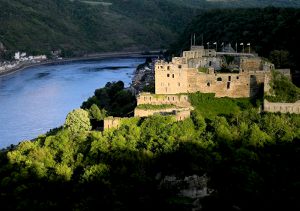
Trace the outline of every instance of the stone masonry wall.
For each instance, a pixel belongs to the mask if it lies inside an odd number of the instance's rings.
[[[240,61],[240,68],[242,72],[246,72],[253,71],[263,70],[263,66],[262,61],[260,58],[241,58]]]
[[[104,119],[104,130],[106,130],[114,128],[118,128],[120,126],[122,118],[116,117],[108,117]]]
[[[171,94],[167,95],[160,95],[148,93],[142,93],[137,96],[137,105],[146,104],[158,105],[165,104],[170,104],[175,105],[181,107],[190,107],[191,105],[188,98],[188,95],[184,94],[180,94],[172,95]]]
[[[187,72],[186,70],[187,64],[183,64],[172,62],[174,63],[165,63],[159,62],[161,63],[156,63],[155,68],[155,93],[158,94],[169,94],[186,93],[187,89]]]
[[[267,112],[274,112],[287,113],[291,113],[300,114],[300,101],[298,101],[294,103],[277,103],[269,102],[266,100],[264,100],[264,111]]]
[[[192,111],[188,108],[176,108],[158,109],[154,110],[150,109],[142,109],[136,108],[134,112],[134,116],[137,117],[146,117],[151,116],[155,114],[166,115],[170,115],[175,117],[177,121],[180,121],[190,117],[190,111]]]
[[[194,69],[189,69],[188,74],[188,92],[195,92],[199,91],[203,93],[215,93],[217,97],[233,97],[231,98],[250,97],[250,86],[249,75],[244,73],[245,74],[237,73],[229,73],[209,74],[201,73]]]

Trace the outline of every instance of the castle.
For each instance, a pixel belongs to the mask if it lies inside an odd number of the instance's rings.
[[[253,54],[247,53],[223,52],[217,52],[213,49],[205,49],[204,46],[191,46],[191,50],[183,52],[181,57],[173,57],[172,61],[168,62],[161,60],[156,61],[154,70],[155,78],[155,93],[141,93],[137,95],[137,106],[134,112],[135,117],[144,117],[156,114],[169,115],[173,115],[179,121],[184,119],[190,117],[190,112],[193,108],[189,101],[187,93],[199,92],[206,93],[214,93],[216,97],[245,98],[256,96],[260,92],[264,92],[264,83],[268,83],[271,76],[271,71],[275,69],[273,64]],[[289,105],[272,105],[268,102],[265,102],[267,111],[287,112],[300,113],[300,108],[299,104],[291,106]],[[105,129],[118,125],[118,122],[109,120],[104,125]],[[146,108],[141,105],[151,105]],[[163,107],[162,105],[169,105]]]

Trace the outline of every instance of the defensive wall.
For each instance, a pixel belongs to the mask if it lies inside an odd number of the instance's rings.
[[[158,105],[166,104],[173,105],[180,107],[191,107],[191,105],[189,101],[188,96],[187,94],[173,94],[175,95],[169,94],[168,95],[160,94],[162,95],[156,94],[147,93],[143,92],[145,93],[140,93],[137,97],[137,105],[145,104]]]
[[[259,91],[265,80],[265,75],[270,73],[273,68],[274,70],[274,65],[257,57],[242,57],[237,59],[238,67],[237,72],[225,73],[221,73],[215,70],[219,70],[224,63],[223,58],[216,57],[216,53],[214,50],[204,49],[203,46],[192,46],[191,51],[184,51],[182,57],[174,57],[171,62],[157,61],[155,65],[155,93],[169,95],[169,94],[190,93],[199,91],[203,93],[215,93],[215,97],[221,97],[242,98],[255,96]]]
[[[179,108],[173,107],[175,108],[156,109],[144,109],[136,108],[134,112],[134,116],[137,117],[146,117],[158,114],[166,116],[174,116],[178,122],[179,121],[180,121],[190,117],[190,113],[191,109],[189,108]]]
[[[264,111],[267,112],[272,112],[289,113],[300,114],[300,101],[298,101],[294,103],[281,103],[269,102],[266,100],[264,100]]]
[[[285,113],[289,113],[300,114],[300,100],[294,103],[288,103],[274,102],[270,102],[265,99],[264,102],[263,106],[263,110],[266,112],[271,112],[275,113],[276,112]],[[264,83],[264,93],[265,95],[269,95],[271,94],[270,91],[271,90],[270,83],[272,76],[270,75],[266,75]],[[285,74],[280,70],[275,70],[279,72],[280,72],[286,76],[286,77],[290,78],[290,75],[287,74],[288,70],[285,70]]]
[[[114,128],[118,128],[120,126],[122,118],[118,117],[108,117],[104,119],[104,130],[106,130]]]

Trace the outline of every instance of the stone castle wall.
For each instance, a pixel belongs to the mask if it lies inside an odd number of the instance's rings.
[[[258,71],[258,70],[262,71],[263,69],[263,64],[261,59],[259,58],[241,58],[240,61],[240,68],[242,72]]]
[[[142,109],[136,108],[134,112],[134,116],[137,117],[146,117],[151,116],[156,114],[165,115],[170,115],[175,117],[177,121],[180,121],[190,117],[190,113],[191,109],[187,108],[176,108],[158,109],[154,110],[150,109]]]
[[[247,74],[229,73],[211,74],[199,73],[196,69],[192,69],[188,71],[188,91],[190,93],[199,91],[203,93],[215,93],[217,97],[229,97],[236,98],[245,97],[249,97],[250,93],[249,90],[250,86],[249,75]]]
[[[249,97],[255,96],[259,91],[265,80],[265,75],[270,73],[270,72],[275,66],[258,58],[240,58],[240,69],[239,73],[215,73],[213,66],[220,62],[219,60],[214,61],[215,57],[202,57],[200,56],[206,53],[200,51],[198,52],[191,51],[189,52],[184,52],[184,57],[177,57],[173,59],[171,63],[168,63],[160,61],[155,66],[155,94],[169,94],[190,93],[199,91],[205,93],[215,93],[217,97],[230,97],[234,98]],[[205,73],[198,71],[198,66],[202,67],[206,67],[209,60],[209,58],[213,59],[211,63],[208,67],[208,71]]]
[[[155,93],[158,94],[169,94],[186,93],[187,87],[187,64],[173,63],[156,63],[155,68]]]
[[[104,119],[104,130],[106,130],[114,128],[118,128],[120,126],[122,118],[116,117],[108,117]]]
[[[294,103],[277,103],[269,102],[266,100],[264,100],[264,111],[267,112],[274,112],[287,113],[291,113],[300,114],[300,101],[298,101]]]
[[[137,96],[137,105],[145,104],[158,105],[167,104],[171,104],[180,107],[190,107],[191,105],[188,98],[188,95],[184,94],[180,94],[172,95],[173,94],[165,95],[160,95],[148,93],[142,93]]]

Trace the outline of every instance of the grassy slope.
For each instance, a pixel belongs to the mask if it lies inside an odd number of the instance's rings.
[[[214,94],[206,94],[198,92],[197,93],[193,93],[189,94],[189,97],[194,108],[199,111],[201,115],[205,118],[209,118],[210,119],[215,117],[219,115],[227,115],[236,114],[242,111],[243,110],[253,108],[253,106],[250,99],[246,98],[233,99],[231,98],[216,98],[215,99]]]

